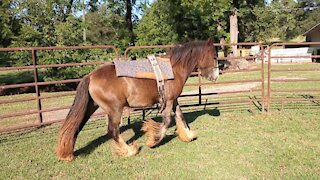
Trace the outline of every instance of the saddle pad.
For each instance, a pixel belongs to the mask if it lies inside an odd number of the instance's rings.
[[[126,77],[141,78],[152,79],[156,80],[156,77],[151,64],[148,59],[142,59],[144,60],[126,61],[122,60],[118,60],[114,61],[116,71],[116,75],[119,77]],[[157,58],[158,63],[162,73],[164,79],[166,80],[170,79],[174,79],[174,77],[171,64],[169,59],[159,58]]]

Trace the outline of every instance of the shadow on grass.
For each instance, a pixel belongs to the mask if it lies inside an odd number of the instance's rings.
[[[110,139],[111,139],[111,136],[107,135],[103,135],[90,142],[85,146],[75,151],[74,154],[76,156],[83,156],[87,155],[91,153],[97,148],[104,143]],[[140,122],[136,122],[132,124],[123,126],[121,127],[120,131],[123,132],[127,130],[132,129],[134,132],[134,136],[130,138],[127,142],[128,143],[134,142],[140,138],[144,135],[144,131],[141,131],[142,124],[141,120]],[[220,116],[220,112],[219,109],[215,108],[215,109],[203,111],[198,111],[186,113],[184,113],[185,119],[189,125],[190,124],[191,124],[196,118],[205,114],[208,114],[212,116]],[[156,148],[166,144],[175,138],[176,136],[172,134],[173,135],[169,135],[165,136],[163,140],[156,146],[153,148]],[[157,117],[153,119],[159,122],[161,121],[161,117]],[[176,125],[172,122],[170,127]]]
[[[108,140],[111,139],[111,136],[107,135],[103,135],[94,140],[90,142],[85,146],[75,151],[74,154],[76,156],[83,156],[87,155],[91,153],[97,148]]]
[[[92,141],[88,143],[87,144],[87,145],[75,151],[74,154],[76,156],[83,156],[87,155],[91,153],[97,148],[104,143],[112,138],[111,135],[107,134],[105,135],[103,135]],[[130,125],[123,126],[120,128],[120,132],[123,132],[129,129],[131,129],[133,130],[135,134],[127,143],[133,142],[139,138],[144,134],[142,131],[140,131],[142,123],[140,122],[135,123]]]
[[[199,111],[197,111],[185,113],[184,114],[185,119],[188,124],[192,124],[198,117],[203,115],[208,114],[211,116],[220,116],[220,110],[216,108],[215,109],[211,109]],[[160,143],[154,147],[152,148],[156,148],[166,144],[172,140],[177,136],[175,135],[166,135]],[[175,125],[175,123],[171,123],[171,127]]]

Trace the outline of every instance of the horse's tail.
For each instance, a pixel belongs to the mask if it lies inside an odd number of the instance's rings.
[[[85,76],[78,85],[76,95],[74,101],[66,118],[59,132],[58,147],[57,145],[56,153],[59,159],[69,161],[73,160],[74,158],[73,154],[74,146],[77,136],[85,124],[96,109],[94,106],[92,98],[89,94],[89,90],[90,76]]]

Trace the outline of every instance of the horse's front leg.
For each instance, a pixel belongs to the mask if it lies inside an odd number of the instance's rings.
[[[164,137],[167,130],[170,125],[171,121],[171,114],[173,106],[173,101],[168,101],[167,100],[165,109],[162,112],[162,122],[160,123],[155,121],[151,119],[146,120],[143,124],[142,129],[146,134],[147,138],[147,146],[152,147],[153,147],[159,144]]]
[[[193,140],[197,137],[195,132],[191,130],[190,129],[185,119],[183,114],[177,101],[176,100],[174,109],[175,113],[176,129],[176,133],[181,141],[188,142],[192,141]]]

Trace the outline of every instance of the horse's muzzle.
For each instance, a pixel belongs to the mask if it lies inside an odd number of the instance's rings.
[[[213,68],[209,70],[207,69],[208,70],[204,72],[207,72],[203,74],[204,77],[210,81],[216,81],[218,79],[219,75],[219,69],[220,68],[216,67],[214,68]]]

